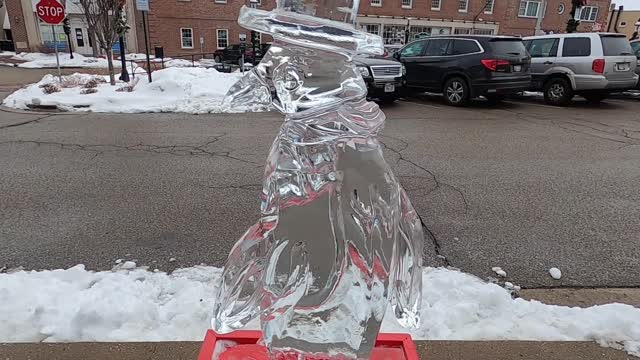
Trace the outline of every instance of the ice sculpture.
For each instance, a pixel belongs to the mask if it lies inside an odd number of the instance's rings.
[[[278,0],[276,9],[269,12],[243,7],[238,21],[243,27],[272,35],[275,40],[262,62],[232,87],[224,102],[227,106],[257,104],[274,107],[285,114],[285,120],[271,148],[266,166],[261,197],[261,218],[235,244],[226,263],[216,301],[213,325],[215,331],[223,333],[238,329],[259,316],[264,342],[273,359],[294,354],[296,358],[366,359],[372,349],[389,303],[399,323],[405,326],[418,326],[422,288],[421,273],[423,238],[421,223],[405,192],[384,159],[381,146],[376,137],[386,118],[376,104],[366,101],[366,86],[350,59],[357,53],[382,54],[381,37],[355,30],[353,25],[357,12],[357,0]]]

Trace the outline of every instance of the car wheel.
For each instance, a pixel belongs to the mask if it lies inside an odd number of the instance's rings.
[[[463,106],[468,101],[469,95],[469,89],[464,79],[460,77],[452,77],[445,82],[443,89],[443,95],[444,99],[449,105],[456,106]]]
[[[546,103],[551,105],[560,106],[567,106],[570,102],[574,95],[573,90],[570,84],[566,79],[562,78],[553,78],[545,83],[544,90],[544,98]]]
[[[604,93],[586,93],[580,95],[585,98],[589,103],[598,104],[608,96],[608,94]]]
[[[215,62],[218,63],[222,63],[222,60],[220,56],[215,56],[214,59]]]

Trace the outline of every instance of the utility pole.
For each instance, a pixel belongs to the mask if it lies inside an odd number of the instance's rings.
[[[538,14],[535,27],[534,35],[540,35],[542,31],[541,28],[542,23],[544,16],[546,13],[547,0],[541,0],[538,11]]]

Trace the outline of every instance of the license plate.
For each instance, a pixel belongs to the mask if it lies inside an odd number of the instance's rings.
[[[394,92],[395,90],[395,84],[389,83],[387,84],[385,84],[384,89],[385,92]]]
[[[522,66],[520,65],[516,65],[513,67],[513,71],[516,72],[520,72],[522,70]]]
[[[630,64],[628,63],[617,63],[616,66],[616,71],[629,71],[630,69]]]

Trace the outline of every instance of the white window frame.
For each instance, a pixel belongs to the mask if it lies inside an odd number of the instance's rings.
[[[431,0],[431,10],[435,11],[439,11],[441,10],[442,2],[443,0]],[[438,7],[433,7],[433,5],[434,1],[437,1],[438,3]]]
[[[382,0],[370,0],[370,6],[375,7],[381,7],[382,5]]]
[[[458,12],[465,13],[468,11],[469,4],[469,0],[462,0],[458,0]],[[461,5],[462,1],[466,2],[465,3],[465,8],[463,9],[460,8],[460,3]]]
[[[194,47],[194,33],[193,28],[181,27],[180,30],[180,35],[181,48],[184,49],[193,49]],[[185,46],[184,41],[185,37],[183,33],[183,30],[189,30],[191,34],[191,46]]]
[[[220,28],[222,29],[216,29],[216,45],[217,49],[223,49],[229,46],[229,30],[225,28],[226,29]],[[219,32],[222,31],[226,32],[226,39],[225,37],[226,42],[226,46],[222,47],[220,47],[220,41]]]
[[[214,0],[214,3],[219,4],[227,4],[227,0]]]
[[[493,14],[494,7],[495,3],[495,0],[486,0],[485,2],[485,6],[483,10],[484,14]],[[487,5],[489,5],[490,3],[490,7],[491,8],[487,9]]]
[[[596,22],[599,11],[599,8],[596,6],[584,6],[579,8],[576,12],[575,19],[580,21],[581,22]],[[587,19],[582,19],[582,15],[585,10],[589,10]],[[594,10],[595,12],[595,16],[593,16],[594,14]]]
[[[380,31],[381,33],[382,25],[383,24],[375,23],[363,23],[365,24],[361,24],[361,27],[364,32],[381,36]],[[368,26],[377,27],[377,32],[373,33],[374,32],[369,32],[369,31]]]
[[[541,9],[541,1],[537,0],[521,0],[519,4],[518,13],[518,17],[525,18],[538,18],[539,13]],[[535,15],[527,15],[528,10],[529,6],[532,2],[537,4],[537,10]],[[523,7],[523,3],[525,5],[524,8],[524,13],[520,15],[520,11]]]
[[[464,27],[454,28],[453,33],[455,35],[470,35],[472,31],[472,28]],[[460,32],[457,31],[461,30],[460,31]]]
[[[403,2],[407,0],[400,0],[401,2],[401,7],[404,9],[411,9],[412,7],[412,0],[408,0],[409,2],[409,4],[407,5],[403,4],[405,3]]]

